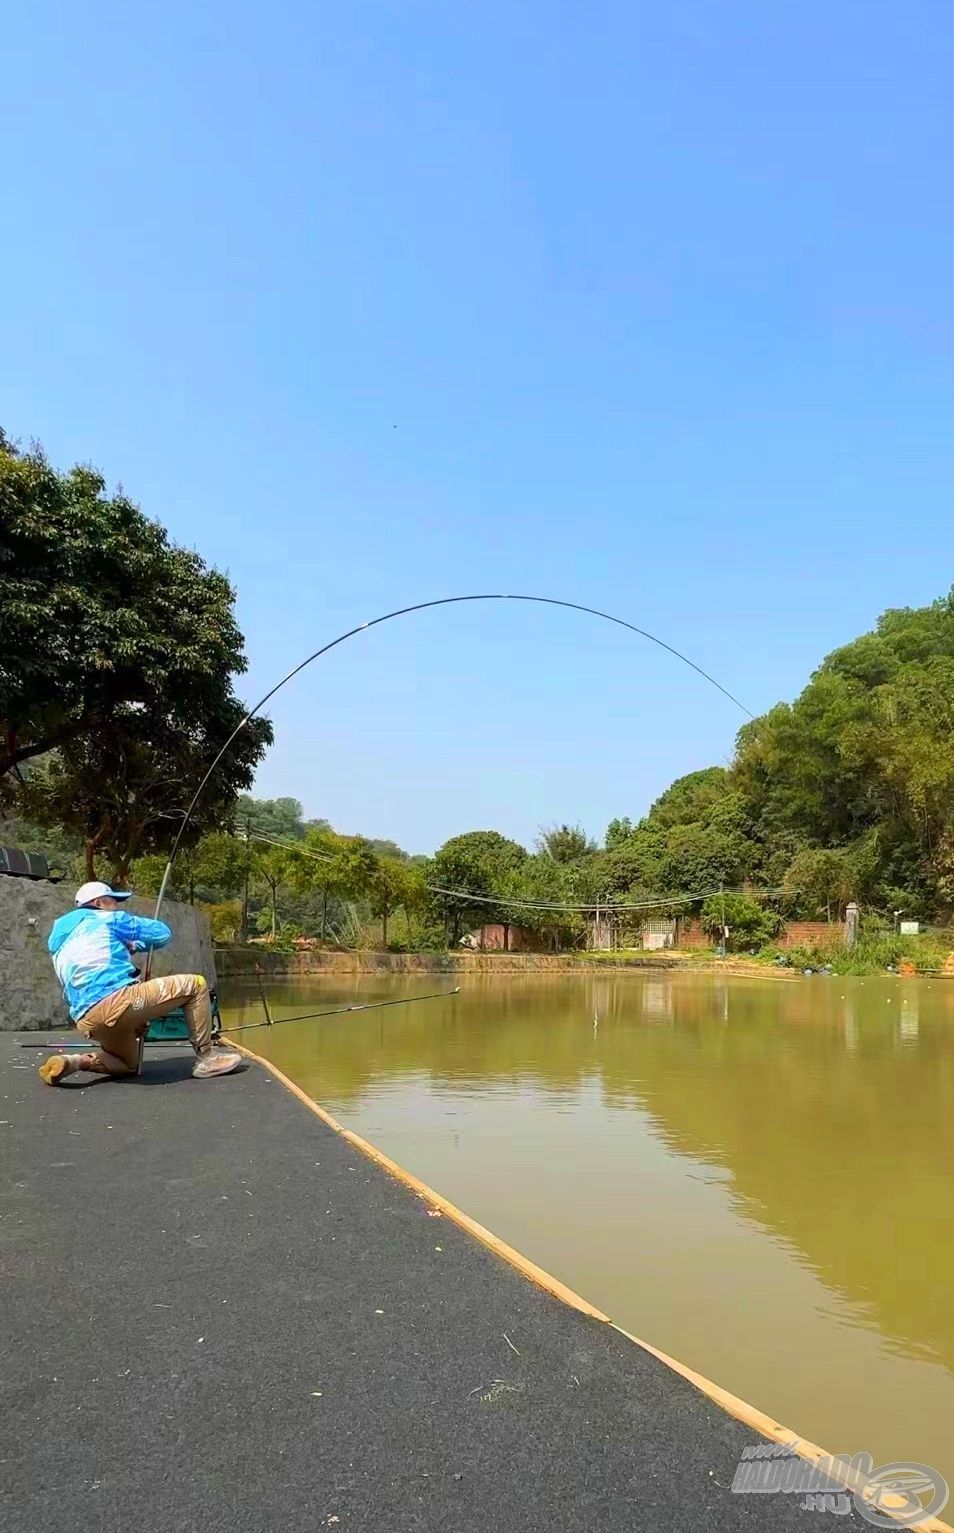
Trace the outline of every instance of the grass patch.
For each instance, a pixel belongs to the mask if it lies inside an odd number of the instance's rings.
[[[867,977],[896,970],[903,961],[912,962],[918,972],[941,970],[952,947],[931,935],[905,936],[898,934],[885,934],[877,936],[862,936],[854,948],[849,950],[839,943],[795,947],[787,949],[772,947],[764,948],[758,957],[763,961],[800,969],[810,968],[816,971],[828,966],[838,975]]]

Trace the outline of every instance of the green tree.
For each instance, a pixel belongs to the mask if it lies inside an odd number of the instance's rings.
[[[841,849],[818,849],[806,848],[797,854],[786,873],[783,887],[786,898],[812,917],[822,910],[830,923],[834,917],[843,919],[846,905],[858,893],[858,872],[848,852]]]
[[[323,940],[328,934],[329,915],[334,900],[338,905],[364,897],[370,889],[375,870],[376,860],[368,842],[364,838],[343,836],[329,829],[310,829],[305,836],[304,855],[295,858],[291,871],[291,880],[300,892],[317,891],[321,898],[320,936]]]
[[[376,856],[403,862],[409,861],[408,855],[397,843],[390,839],[367,838],[369,846]]]
[[[242,923],[242,907],[241,902],[234,900],[211,904],[200,903],[199,907],[208,919],[213,943],[220,945],[234,944],[238,939]]]
[[[0,844],[15,846],[24,851],[38,853],[46,857],[51,869],[69,876],[75,872],[80,875],[85,864],[82,839],[58,826],[37,826],[14,812],[0,820]],[[20,770],[28,777],[35,768],[35,763],[28,763]]]
[[[758,865],[758,849],[752,841],[747,804],[741,792],[734,791],[724,768],[710,768],[679,778],[654,804],[646,818],[624,836],[614,831],[612,848],[606,855],[607,888],[614,897],[647,897],[702,892],[750,876]]]
[[[644,820],[633,831],[631,835],[606,854],[603,864],[604,874],[602,892],[617,899],[633,889],[659,892],[662,887],[664,862],[666,855],[666,834],[660,827],[649,820]]]
[[[649,816],[653,823],[666,829],[706,821],[709,813],[730,789],[729,774],[725,768],[713,766],[677,778],[652,805]]]
[[[501,878],[500,891],[511,902],[495,909],[494,921],[504,925],[504,947],[510,948],[510,929],[516,926],[536,933],[546,944],[555,949],[571,945],[585,929],[585,915],[578,911],[550,908],[546,906],[570,906],[585,903],[586,896],[581,890],[586,881],[584,873],[587,863],[582,861],[572,863],[556,861],[544,850],[511,867]]]
[[[713,823],[711,818],[707,821],[675,825],[665,836],[665,850],[660,862],[659,873],[662,890],[673,894],[704,893],[724,885],[737,883],[752,871],[749,844],[742,830],[730,824]]]
[[[262,844],[254,844],[251,857],[251,871],[253,879],[267,891],[269,911],[269,934],[273,940],[278,934],[278,891],[291,877],[296,853],[281,847]]]
[[[748,806],[755,838],[767,854],[786,840],[789,862],[800,849],[864,848],[867,862],[860,886],[882,908],[901,891],[909,906],[939,909],[954,896],[954,880],[949,881],[954,825],[954,592],[925,608],[886,611],[874,630],[827,656],[794,704],[780,704],[741,730],[731,779]]]
[[[204,836],[189,854],[191,880],[194,886],[215,894],[219,899],[237,894],[242,889],[246,859],[244,842],[233,835],[222,832],[214,832]]]
[[[37,448],[22,454],[0,431],[0,779],[26,761],[95,734],[101,745],[132,705],[164,720],[172,734],[179,734],[232,699],[230,677],[246,670],[243,641],[233,613],[234,594],[228,581],[192,551],[172,545],[164,529],[121,494],[108,496],[102,475],[86,466],[58,474]]]
[[[156,697],[148,711],[127,704],[115,709],[110,721],[64,743],[24,782],[19,796],[25,813],[37,824],[60,827],[84,842],[87,878],[94,878],[97,857],[104,860],[111,878],[124,882],[134,858],[170,850],[192,796],[222,744],[245,714],[242,705],[232,696],[227,677],[221,677],[217,696],[208,691],[187,722],[172,705],[163,712]],[[240,733],[215,770],[186,827],[183,849],[195,845],[204,834],[228,821],[238,790],[251,782],[255,769],[273,735],[267,720],[254,720]]]
[[[606,851],[613,851],[626,842],[632,834],[634,828],[631,820],[627,817],[613,819],[608,826],[605,836],[604,844]]]
[[[448,940],[453,947],[459,942],[463,923],[473,926],[499,920],[498,907],[491,903],[481,903],[479,896],[499,896],[510,874],[528,858],[525,848],[495,831],[472,831],[452,838],[441,847],[432,860],[428,882],[445,890],[459,891],[472,898],[461,900],[450,894],[435,894],[434,899],[435,910],[444,922]]]
[[[377,856],[368,880],[366,891],[372,915],[380,919],[382,924],[382,945],[387,948],[390,918],[396,909],[403,908],[410,930],[413,913],[421,908],[425,891],[420,869],[409,866],[406,860]]]
[[[740,951],[762,946],[778,934],[782,925],[781,917],[776,913],[763,907],[745,894],[727,893],[707,900],[702,907],[701,920],[704,930],[716,940],[720,937],[724,920],[729,929],[727,948],[731,951]]]
[[[537,843],[538,851],[545,854],[553,861],[559,863],[567,863],[577,861],[596,851],[595,843],[590,840],[580,825],[570,826],[564,823],[546,828],[541,831]]]
[[[176,858],[167,891],[170,898],[196,903],[197,895],[203,905],[227,899],[242,888],[246,862],[246,850],[244,842],[223,831],[206,834],[194,847],[189,847]],[[130,870],[130,884],[136,893],[145,896],[157,896],[168,859],[159,853],[137,858]]]
[[[240,794],[236,802],[234,816],[235,827],[239,834],[244,834],[247,830],[281,839],[302,841],[307,832],[301,803],[293,797],[282,797],[274,799],[259,799],[246,794]],[[329,828],[325,822],[314,823],[314,829]]]

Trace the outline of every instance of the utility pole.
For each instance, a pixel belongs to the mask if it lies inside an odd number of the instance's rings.
[[[246,846],[246,855],[245,859],[242,920],[242,943],[246,943],[248,939],[248,916],[250,860],[250,843],[251,821],[247,817],[245,834]]]

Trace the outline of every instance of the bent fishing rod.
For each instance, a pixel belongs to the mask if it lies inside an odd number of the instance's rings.
[[[434,599],[401,607],[359,624],[342,633],[303,659],[273,685],[243,718],[222,745],[202,778],[186,810],[174,840],[161,882],[153,917],[158,920],[169,883],[175,858],[198,802],[220,762],[240,733],[281,689],[311,664],[360,633],[407,615],[427,610],[477,602],[516,602],[551,607],[582,613],[625,629],[653,643],[693,670],[749,718],[755,718],[750,710],[714,677],[686,655],[652,633],[627,620],[584,604],[540,595],[513,593],[475,593]],[[147,954],[144,976],[147,981],[151,973],[152,949]]]
[[[554,607],[586,614],[625,629],[655,644],[694,671],[751,719],[755,717],[748,708],[715,678],[683,653],[657,636],[627,620],[581,603],[539,595],[508,593],[477,593],[433,599],[399,608],[352,627],[306,657],[275,683],[243,718],[220,748],[199,784],[186,810],[174,841],[163,875],[153,916],[158,919],[171,875],[174,861],[195,808],[215,770],[239,734],[280,690],[311,664],[345,642],[370,629],[404,616],[430,609],[475,602],[516,602]],[[146,966],[146,978],[150,971],[151,951]]]

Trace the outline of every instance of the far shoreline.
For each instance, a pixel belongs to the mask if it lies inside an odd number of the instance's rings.
[[[803,977],[798,970],[776,968],[743,954],[723,958],[705,951],[668,951],[545,954],[529,953],[432,952],[401,953],[360,950],[311,949],[303,951],[283,951],[256,945],[215,948],[215,961],[218,980],[255,978],[257,970],[265,977],[331,977],[349,974],[402,974],[563,975],[590,972],[682,971],[740,975],[792,982]]]

